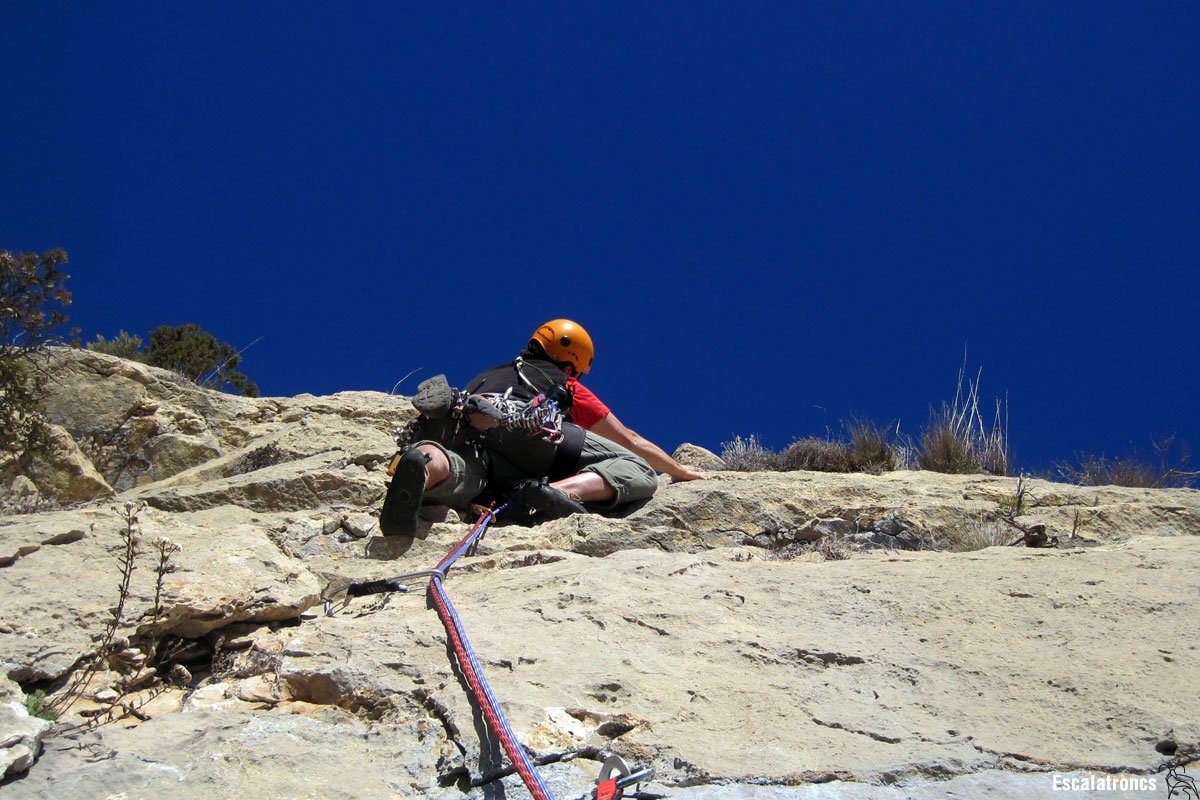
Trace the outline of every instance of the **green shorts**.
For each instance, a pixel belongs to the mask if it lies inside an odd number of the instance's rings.
[[[413,445],[432,445],[441,450],[449,462],[449,476],[425,492],[425,503],[465,509],[488,488],[497,493],[505,493],[520,480],[546,477],[524,473],[509,462],[502,453],[494,452],[475,442],[450,440],[445,442],[434,439],[421,439]],[[617,493],[606,508],[650,498],[658,487],[657,473],[646,461],[627,449],[591,432],[586,432],[577,468],[578,473],[590,472],[600,475]]]
[[[616,492],[616,497],[607,506],[611,507],[650,498],[659,486],[657,474],[649,463],[629,450],[590,431],[586,433],[579,462],[579,472],[592,472],[601,476]]]

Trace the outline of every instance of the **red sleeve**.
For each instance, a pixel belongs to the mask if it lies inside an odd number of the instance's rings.
[[[610,409],[593,393],[574,378],[569,378],[566,385],[572,392],[574,397],[571,409],[571,414],[573,422],[589,430],[597,423],[610,414]]]

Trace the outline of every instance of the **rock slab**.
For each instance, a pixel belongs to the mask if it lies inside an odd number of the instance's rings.
[[[547,763],[542,770],[556,797],[588,794],[607,752],[658,771],[645,790],[674,797],[776,800],[1061,796],[1053,781],[1074,779],[1078,797],[1145,797],[1144,790],[1097,788],[1096,776],[1154,779],[1166,794],[1157,743],[1172,738],[1184,763],[1200,752],[1200,653],[1190,637],[1200,604],[1200,492],[1069,486],[1027,480],[1028,508],[1010,517],[1015,479],[906,472],[866,475],[721,472],[702,452],[692,454],[708,479],[677,485],[664,478],[655,498],[616,517],[580,516],[529,528],[498,523],[445,580],[489,680],[520,740]],[[465,691],[420,577],[405,581],[410,591],[356,598],[329,618],[322,607],[349,583],[431,568],[469,529],[457,516],[431,509],[416,540],[383,538],[375,525],[394,428],[414,414],[408,399],[369,392],[289,398],[238,398],[193,388],[160,371],[97,354],[61,352],[59,394],[47,406],[96,494],[82,506],[0,516],[0,571],[10,588],[0,599],[0,756],[6,769],[3,797],[430,797],[444,800],[525,795]],[[24,709],[27,693],[60,689],[88,663],[99,667],[60,723],[83,726],[56,734]],[[119,625],[112,627],[128,506],[137,509],[135,558]],[[32,473],[11,478],[24,497],[64,497],[54,478]],[[1007,546],[1036,525],[1060,543],[1055,549]],[[162,540],[179,548],[160,566]]]

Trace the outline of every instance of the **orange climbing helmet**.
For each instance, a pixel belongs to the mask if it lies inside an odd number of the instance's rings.
[[[584,328],[571,320],[557,319],[548,322],[539,327],[531,337],[531,343],[538,342],[551,360],[558,362],[566,362],[572,364],[577,374],[584,375],[591,369],[594,353],[594,349],[591,337]]]

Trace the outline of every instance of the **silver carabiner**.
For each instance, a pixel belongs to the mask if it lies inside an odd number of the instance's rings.
[[[598,785],[608,781],[615,770],[618,775],[616,785],[619,790],[629,786],[652,778],[656,771],[650,766],[634,773],[621,756],[614,754],[608,757],[604,762],[599,775]],[[593,797],[597,796],[594,791]]]

